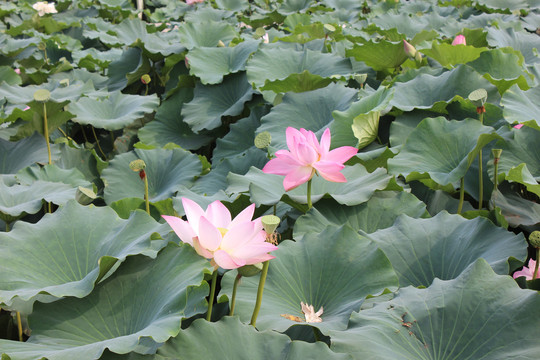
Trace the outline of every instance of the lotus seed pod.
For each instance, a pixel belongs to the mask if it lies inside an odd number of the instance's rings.
[[[40,89],[34,92],[34,100],[38,102],[46,102],[50,100],[51,94],[49,90],[45,89]]]
[[[140,159],[139,159],[132,161],[129,165],[130,169],[136,172],[138,172],[142,170],[146,167],[146,165],[144,161]]]
[[[97,196],[93,190],[79,186],[77,189],[76,193],[75,198],[79,204],[83,205],[87,205],[97,198]]]
[[[325,34],[330,34],[335,32],[336,30],[336,29],[333,25],[329,24],[324,24],[324,26],[323,26]]]
[[[492,153],[494,158],[496,159],[500,159],[501,155],[503,150],[501,149],[492,149]]]
[[[244,277],[251,277],[256,275],[262,271],[263,265],[262,263],[255,263],[257,264],[250,265],[246,265],[239,268],[238,269],[238,274],[239,274]]]
[[[145,74],[141,76],[141,82],[146,85],[147,83],[148,85],[151,81],[151,77],[147,74]]]
[[[262,27],[260,27],[256,29],[255,32],[256,37],[259,38],[265,35],[266,33],[265,29]]]
[[[354,77],[355,81],[360,85],[362,85],[366,82],[367,78],[367,74],[355,74]]]
[[[255,146],[260,149],[264,149],[268,147],[270,145],[271,141],[271,135],[269,132],[265,131],[261,133],[260,133],[255,137],[254,142]]]
[[[482,107],[483,107],[486,101],[487,101],[487,97],[488,95],[486,90],[482,88],[475,90],[469,94],[468,98],[477,108]]]
[[[60,85],[62,85],[64,87],[68,87],[70,83],[69,79],[65,78],[67,79],[64,79],[60,81]]]
[[[261,218],[262,224],[264,229],[267,234],[273,234],[274,232],[277,228],[280,222],[280,218],[274,215],[266,215],[262,217]]]
[[[532,246],[536,248],[540,248],[540,231],[533,231],[529,236],[529,241]]]

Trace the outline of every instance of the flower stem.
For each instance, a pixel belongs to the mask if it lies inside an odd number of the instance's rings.
[[[483,165],[482,154],[482,150],[481,148],[478,156],[479,160],[479,210],[483,209],[482,208],[483,200]],[[483,124],[484,112],[479,113],[479,120],[481,125]]]
[[[23,333],[21,317],[20,312],[17,311],[16,314],[17,321],[18,327],[18,333],[19,341],[22,342],[23,340]]]
[[[312,179],[309,179],[307,185],[307,200],[308,212],[311,209],[312,205],[311,195],[311,191]]]
[[[498,185],[498,167],[499,159],[495,158],[497,159],[494,159],[494,190],[496,190]]]
[[[540,261],[540,248],[536,248],[536,263],[535,268],[533,274],[532,280],[537,279],[538,277],[538,272]]]
[[[252,316],[250,324],[254,327],[256,327],[256,322],[261,305],[263,292],[269,266],[269,260],[268,260],[263,263],[263,267],[260,278],[257,294],[256,302],[254,310]]]
[[[9,232],[10,230],[10,226],[8,222],[5,222],[5,232]]]
[[[217,281],[218,269],[216,268],[213,273],[212,276],[212,281],[209,299],[208,310],[206,318],[207,321],[211,321],[212,311],[215,294],[216,285]]]
[[[52,164],[51,150],[49,136],[48,126],[47,115],[46,104],[44,101],[43,106],[43,110],[44,130],[44,134],[46,141],[48,153],[48,164]]]
[[[460,187],[460,196],[459,203],[457,211],[457,214],[461,214],[462,208],[463,208],[464,198],[464,177],[461,178]]]
[[[144,194],[145,199],[146,211],[150,216],[149,198],[149,189],[147,176],[144,177],[145,195]]]
[[[93,126],[92,125],[92,130],[97,146],[101,153],[105,161],[107,158],[99,143],[99,141],[97,135]]]
[[[229,316],[233,316],[234,314],[235,306],[235,302],[236,298],[237,288],[239,284],[240,280],[242,276],[239,274],[237,274],[237,275],[234,282],[233,289],[232,298],[230,307],[230,311]]]

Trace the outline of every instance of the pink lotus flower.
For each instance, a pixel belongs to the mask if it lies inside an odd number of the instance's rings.
[[[413,58],[415,57],[417,51],[414,46],[409,43],[405,40],[403,40],[404,50],[404,51],[408,57]]]
[[[456,36],[452,43],[452,45],[466,45],[466,39],[464,35],[459,35],[457,36]]]
[[[514,126],[513,127],[513,128],[518,129],[522,128],[523,126],[523,124],[518,124]]]
[[[21,74],[21,70],[19,68],[15,68],[17,69],[14,69],[15,73],[19,75]]]
[[[324,179],[334,182],[346,182],[346,178],[340,171],[345,167],[344,163],[357,153],[358,149],[350,146],[345,146],[329,151],[331,137],[330,130],[327,128],[322,135],[320,144],[313,132],[302,129],[298,130],[289,126],[286,131],[286,137],[289,150],[278,150],[275,154],[276,158],[270,160],[264,167],[262,171],[266,173],[281,175],[286,175],[283,184],[286,191],[293,189],[311,179],[315,173],[321,175]]]
[[[536,264],[536,260],[530,259],[528,263],[528,267],[523,266],[522,270],[518,271],[513,274],[513,278],[515,279],[522,276],[525,276],[526,280],[532,280],[533,278],[533,273],[535,269]],[[539,272],[536,277],[536,279],[540,279],[540,269]]]
[[[196,3],[200,3],[204,1],[205,0],[186,0],[186,4],[189,5],[195,4]]]
[[[205,211],[195,202],[186,198],[182,198],[183,207],[186,212],[187,222],[175,216],[162,216],[182,241],[193,246],[198,254],[208,259],[212,259],[215,264],[224,269],[234,269],[246,265],[251,265],[275,258],[267,252],[278,249],[274,244],[266,242],[266,236],[260,218],[251,221],[256,205],[251,205],[245,209],[232,220],[229,210],[219,201],[212,202]]]

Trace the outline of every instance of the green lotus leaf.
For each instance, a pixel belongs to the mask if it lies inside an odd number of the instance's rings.
[[[225,22],[206,21],[204,22],[185,22],[179,25],[179,35],[181,44],[190,50],[196,47],[216,47],[220,41],[227,45],[231,40],[237,36],[237,34],[233,27]]]
[[[224,9],[234,11],[238,11],[246,9],[249,5],[242,0],[216,0],[216,4],[220,9]]]
[[[526,122],[540,130],[540,120],[538,117],[540,110],[540,106],[537,100],[540,95],[540,87],[535,87],[525,91],[521,90],[517,85],[514,85],[504,93],[500,103],[503,107],[504,119],[511,124],[517,122]]]
[[[422,74],[409,81],[403,83],[399,82],[394,85],[395,91],[391,105],[405,111],[410,111],[414,109],[430,109],[439,104],[445,107],[447,103],[453,101],[456,97],[466,99],[471,92],[479,88],[485,88],[488,92],[488,103],[498,103],[500,98],[497,88],[470,67],[461,65],[438,76],[434,76],[429,74]]]
[[[259,88],[265,90],[272,90],[278,92],[286,92],[286,89],[307,91],[328,85],[332,76],[347,77],[353,74],[352,66],[350,61],[336,55],[305,49],[303,51],[290,49],[278,48],[267,48],[256,51],[246,65],[247,76],[248,80],[255,88]],[[311,84],[318,87],[313,88],[304,84]],[[321,79],[325,79],[326,84],[320,83]],[[304,83],[299,83],[300,79]]]
[[[456,279],[445,281],[436,279],[428,289],[402,288],[393,300],[382,302],[371,308],[352,314],[347,331],[331,331],[332,344],[331,349],[337,352],[349,353],[356,359],[393,359],[397,360],[414,359],[491,359],[495,360],[518,359],[535,359],[540,349],[535,332],[537,325],[536,320],[540,314],[540,295],[534,291],[520,289],[512,278],[508,276],[496,275],[484,259],[479,259]]]
[[[519,165],[510,169],[506,174],[500,174],[504,176],[499,176],[499,181],[502,179],[511,182],[516,182],[525,185],[526,189],[530,192],[540,196],[540,185],[530,172],[526,164],[523,163]]]
[[[321,199],[327,194],[341,204],[349,206],[361,204],[369,199],[375,191],[385,189],[389,183],[391,178],[382,167],[369,174],[360,163],[352,166],[345,167],[342,172],[348,180],[346,183],[336,183],[327,181],[319,176],[314,176],[312,180],[311,202],[315,203]],[[244,175],[231,173],[226,177],[230,185],[225,192],[232,193],[241,193],[248,192],[252,201],[258,205],[273,205],[282,200],[291,205],[295,206],[307,203],[307,189],[304,184],[288,192],[283,189],[283,176],[263,173],[262,170],[253,167]],[[305,209],[302,205],[298,208]]]
[[[285,335],[272,331],[266,331],[260,332],[249,325],[241,323],[239,319],[234,317],[226,317],[218,322],[212,323],[198,318],[189,328],[180,332],[178,336],[170,340],[163,346],[159,348],[156,356],[147,358],[158,360],[178,359],[182,357],[194,359],[198,358],[211,359],[244,359],[247,355],[251,359],[270,359],[279,360],[307,358],[325,360],[340,359],[350,359],[349,355],[333,353],[326,345],[320,342],[314,344],[298,341],[293,341]],[[207,346],[207,341],[210,337],[214,346]]]
[[[17,142],[11,142],[0,138],[0,174],[15,174],[20,170],[36,163],[47,163],[48,159],[47,148],[45,139],[39,133],[34,133],[33,135]],[[59,155],[53,146],[52,153],[53,159],[57,159]]]
[[[21,85],[22,83],[21,77],[10,67],[8,66],[0,66],[0,79],[5,82],[9,85]]]
[[[469,45],[461,46],[457,46],[446,43],[440,43],[436,41],[432,43],[432,47],[428,49],[421,49],[420,51],[424,54],[434,59],[444,67],[449,68],[453,68],[455,65],[468,63],[479,58],[482,53],[488,50],[487,48],[479,48]]]
[[[528,89],[527,79],[529,76],[522,66],[523,58],[514,53],[508,53],[500,49],[493,49],[480,54],[479,58],[467,64],[486,78],[499,89],[499,93],[504,94],[505,91],[513,85],[516,84],[524,89]]]
[[[28,103],[29,108],[24,112],[32,115],[32,117],[23,123],[18,129],[17,134],[12,138],[17,139],[29,136],[36,131],[44,135],[45,123],[45,110],[47,115],[47,124],[49,135],[57,128],[69,121],[74,115],[65,110],[65,106],[69,102],[65,101],[61,103],[49,102],[45,104],[37,101],[32,101]]]
[[[48,90],[50,93],[50,101],[52,102],[61,103],[67,101],[77,100],[82,94],[94,91],[94,88],[92,82],[88,82],[84,83],[79,81],[69,84],[69,86],[64,86],[58,81],[54,81],[38,85],[18,86],[20,85],[9,85],[5,83],[0,84],[0,98],[5,98],[9,102],[13,104],[28,104],[34,100],[34,93],[39,90]]]
[[[487,30],[488,34],[487,39],[489,46],[498,48],[509,47],[520,52],[523,56],[526,64],[532,64],[540,62],[540,58],[535,49],[540,49],[540,40],[536,34],[530,34],[525,31],[517,32],[511,27],[500,28],[492,27],[488,27]]]
[[[85,125],[91,125],[96,128],[101,128],[112,131],[121,129],[129,125],[146,114],[153,113],[159,104],[159,99],[155,94],[146,96],[122,94],[120,91],[110,92],[107,98],[82,97],[76,102],[72,102],[67,106],[67,110],[75,115],[72,121]]]
[[[176,148],[171,150],[161,149],[143,150],[139,149],[116,156],[102,172],[102,178],[105,184],[104,195],[105,201],[109,203],[126,198],[138,197],[144,199],[144,183],[136,172],[132,171],[129,167],[129,163],[134,160],[141,159],[147,164],[145,170],[149,185],[149,201],[155,202],[172,197],[181,185],[189,186],[193,183],[194,177],[200,175],[201,169],[201,164],[197,156],[181,149]]]
[[[54,164],[49,164],[42,167],[36,166],[30,166],[18,172],[16,177],[20,184],[29,185],[39,180],[50,182],[62,183],[71,185],[74,187],[91,187],[90,182],[86,180],[85,176],[82,172],[75,168],[64,169],[60,168]]]
[[[194,132],[198,132],[204,129],[213,129],[219,127],[222,123],[222,116],[236,116],[241,114],[244,108],[244,104],[252,98],[255,92],[247,81],[245,72],[232,74],[223,79],[223,83],[218,85],[204,85],[197,83],[195,88],[193,100],[183,105],[181,114],[184,118],[184,122],[188,124]]]
[[[501,228],[486,219],[478,217],[472,220],[465,219],[459,215],[450,214],[444,211],[432,218],[426,219],[416,219],[404,215],[399,217],[393,226],[373,233],[369,236],[389,258],[399,278],[400,287],[410,286],[430,286],[434,279],[448,280],[456,278],[479,258],[485,259],[498,274],[508,274],[510,270],[508,264],[508,258],[513,257],[523,260],[527,257],[527,245],[523,234],[516,235]]]
[[[73,147],[67,144],[58,144],[59,152],[59,158],[53,164],[63,169],[70,169],[75,168],[81,172],[86,180],[98,184],[100,181],[97,166],[97,162],[90,150]]]
[[[348,225],[354,229],[361,230],[366,233],[372,233],[378,230],[392,226],[396,218],[402,214],[406,214],[412,217],[424,217],[426,214],[426,205],[411,194],[406,192],[399,192],[384,191],[377,192],[366,202],[356,206],[346,207],[337,205],[335,202],[325,198],[317,203],[317,207],[312,209],[306,214],[301,216],[296,220],[294,228],[294,239],[299,240],[308,232],[322,232],[327,226],[334,225]]]
[[[332,147],[337,147],[345,145],[353,145],[356,141],[349,127],[346,131],[339,127],[335,132],[334,130],[337,126],[332,118],[333,112],[346,110],[356,97],[357,92],[352,89],[339,84],[332,84],[324,88],[302,93],[286,93],[281,103],[273,107],[269,113],[261,119],[261,125],[257,130],[257,134],[268,130],[272,139],[271,145],[273,149],[287,149],[285,129],[289,126],[299,129],[304,128],[314,132],[319,140],[326,128],[330,126],[332,137]]]
[[[391,174],[399,174],[404,175],[407,181],[430,178],[438,184],[444,186],[456,183],[465,175],[472,162],[484,146],[493,140],[501,138],[495,133],[493,128],[482,125],[477,120],[469,119],[458,121],[449,121],[442,117],[424,119],[410,134],[405,144],[401,149],[400,153],[393,158],[388,160],[388,169]]]
[[[26,214],[34,214],[40,211],[43,207],[43,199],[49,202],[52,202],[58,205],[62,205],[70,200],[75,199],[76,188],[66,184],[41,181],[37,181],[29,185],[22,185],[16,184],[12,186],[7,186],[4,182],[0,181],[0,218],[9,223]]]
[[[14,228],[9,233],[0,233],[0,245],[3,249],[0,256],[5,270],[0,276],[0,302],[9,306],[16,298],[32,302],[38,294],[49,294],[56,297],[72,296],[83,297],[89,294],[97,282],[109,271],[116,261],[122,261],[129,255],[142,254],[155,257],[156,252],[150,245],[150,235],[157,231],[166,234],[168,230],[141,211],[133,213],[128,220],[120,219],[111,208],[103,207],[99,208],[82,206],[71,200],[52,215],[46,215],[42,220],[35,224],[20,222],[15,223]]]
[[[351,128],[355,138],[358,140],[356,145],[360,150],[375,140],[378,135],[380,113],[388,107],[389,103],[393,97],[393,89],[389,89],[385,87],[381,87],[376,91],[363,97],[359,101],[354,103],[345,111],[334,111],[332,114],[335,120],[332,128],[334,130],[334,138],[340,137],[344,140],[349,137]]]
[[[200,78],[203,84],[217,84],[222,82],[225,75],[245,70],[246,61],[251,54],[256,51],[259,45],[259,41],[245,41],[233,47],[215,47],[195,48],[188,52],[188,56],[190,68],[190,74],[194,75]]]
[[[506,10],[506,9],[512,11],[516,10],[527,9],[538,6],[540,5],[540,2],[537,0],[530,1],[522,0],[514,0],[510,1],[500,0],[477,0],[477,3],[491,9]]]
[[[168,144],[172,143],[178,145],[187,150],[194,150],[209,143],[213,138],[203,134],[195,134],[191,129],[182,119],[179,115],[184,104],[192,100],[193,96],[193,89],[189,88],[183,88],[176,92],[160,104],[152,121],[148,123],[138,131],[138,137],[145,144],[158,147],[163,147]]]
[[[276,258],[270,261],[264,292],[263,303],[258,316],[256,325],[259,330],[273,329],[282,332],[294,325],[300,324],[282,316],[287,315],[297,316],[304,320],[304,315],[301,310],[301,302],[312,305],[316,311],[323,306],[322,322],[305,323],[319,329],[325,335],[331,330],[345,329],[352,311],[358,311],[366,296],[380,294],[387,288],[396,288],[397,278],[384,254],[370,241],[358,235],[356,231],[347,226],[330,226],[320,233],[309,233],[299,242],[287,241],[281,242],[278,249],[272,253]],[[237,291],[235,312],[243,322],[249,321],[255,304],[255,295],[259,280],[259,275],[243,279]],[[229,299],[232,292],[232,285],[237,271],[229,271],[222,280],[222,295],[226,294]]]
[[[510,189],[504,185],[493,191],[490,202],[495,206],[501,209],[502,214],[510,226],[517,227],[521,225],[526,226],[533,226],[540,223],[540,204],[523,198],[519,193]]]
[[[377,71],[388,69],[393,69],[398,67],[407,60],[407,56],[405,52],[401,41],[396,43],[384,40],[380,42],[369,41],[364,44],[356,45],[353,48],[346,51],[346,56],[354,57],[358,61],[362,61]]]
[[[416,3],[412,5],[412,9],[405,9],[406,2],[400,6],[399,11],[391,11],[379,9],[380,12],[372,21],[378,28],[387,30],[396,29],[399,34],[404,34],[408,38],[412,39],[423,31],[429,31],[436,30],[438,37],[440,32],[449,36],[454,34],[453,29],[460,28],[457,17],[447,16],[443,16],[428,5],[430,3]],[[419,42],[413,42],[411,44],[415,45]]]
[[[98,359],[106,348],[118,354],[123,354],[133,351],[141,353],[153,353],[160,344],[179,333],[181,320],[205,311],[208,286],[203,280],[203,272],[209,272],[209,263],[188,246],[170,245],[161,251],[155,260],[144,256],[133,256],[128,258],[113,275],[97,285],[91,294],[81,299],[67,298],[48,304],[36,303],[33,313],[27,318],[32,329],[32,335],[26,343],[0,339],[0,353],[5,354],[15,359],[27,360],[45,358],[58,360],[69,359],[91,360]]]
[[[108,67],[107,72],[109,79],[107,86],[109,91],[123,90],[128,85],[140,80],[141,76],[150,72],[151,68],[149,61],[140,48],[128,48],[122,52],[122,55],[116,60],[110,63]]]
[[[105,51],[100,51],[94,48],[85,49],[73,52],[72,55],[74,62],[79,65],[79,67],[87,69],[91,71],[96,70],[96,66],[102,69],[106,69],[110,63],[120,58],[123,50],[115,48]]]

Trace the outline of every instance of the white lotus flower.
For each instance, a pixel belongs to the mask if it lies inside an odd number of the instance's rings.
[[[32,6],[37,12],[38,10],[38,16],[44,16],[42,15],[53,13],[57,13],[57,11],[55,8],[55,4],[53,3],[49,3],[45,1],[41,1],[36,3]]]

